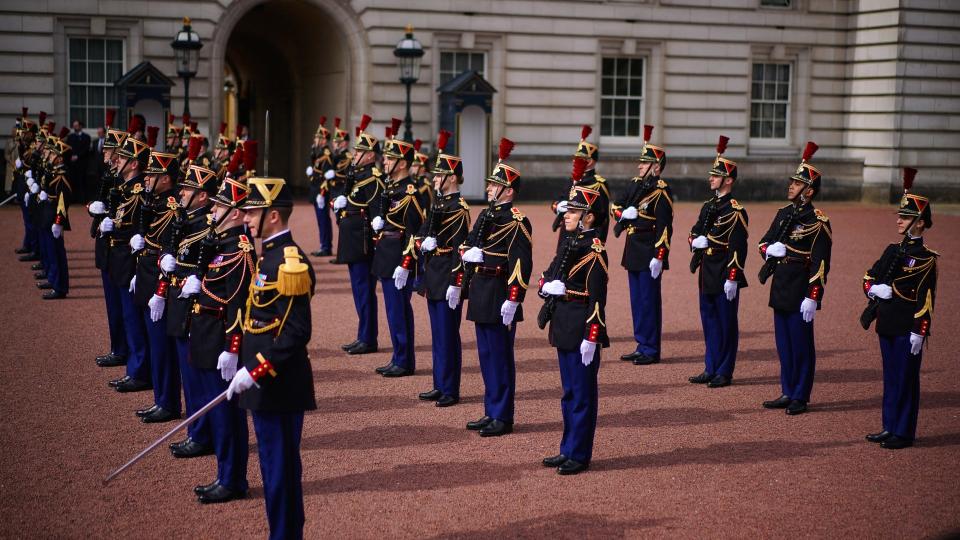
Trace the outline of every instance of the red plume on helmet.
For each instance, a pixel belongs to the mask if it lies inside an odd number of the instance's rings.
[[[391,138],[393,134],[392,129],[390,126],[386,126],[385,131],[385,139],[389,139]]]
[[[258,149],[258,143],[254,140],[248,140],[243,145],[244,149],[243,158],[245,170],[249,172],[256,170],[256,165]]]
[[[134,116],[131,120],[130,124],[128,128],[128,133],[132,135],[144,129],[144,121],[138,116]]]
[[[231,176],[235,177],[239,169],[240,165],[243,160],[244,156],[244,145],[238,145],[230,160],[227,167],[227,171]]]
[[[399,129],[402,123],[402,120],[397,118],[392,118],[391,123],[391,130],[394,136],[397,136],[399,133]]]
[[[167,122],[169,124],[173,124],[175,121],[176,116],[172,113],[168,113],[168,117]]]
[[[69,128],[65,126],[63,126],[60,131],[58,135],[59,138],[62,139],[66,137],[69,133]]]
[[[643,130],[644,128],[644,133],[643,138],[644,142],[650,141],[654,127],[655,126],[649,125],[644,125]]]
[[[182,118],[183,122],[183,125],[186,126],[190,125],[190,120],[191,116],[188,114],[183,114]]]
[[[802,155],[802,161],[807,161],[815,154],[819,147],[816,143],[812,141],[807,141],[804,151]]]
[[[325,116],[321,116],[319,120],[319,125],[322,126],[326,123],[327,117]]]
[[[47,133],[52,133],[56,126],[56,123],[53,121],[51,121],[47,123]]]
[[[592,132],[592,127],[589,125],[583,125],[581,131],[581,140],[586,140]]]
[[[47,116],[47,113],[43,111],[42,110],[39,114],[38,119],[38,125],[43,125],[46,120]]]
[[[438,135],[437,144],[437,149],[438,153],[444,151],[448,142],[451,132],[445,129],[441,129]]]
[[[727,147],[729,141],[729,137],[721,135],[719,138],[718,143],[716,149],[718,155],[722,155],[725,151]]]
[[[577,181],[581,180],[584,174],[587,164],[587,160],[581,157],[575,157],[573,164],[572,172],[571,176],[573,180]]]
[[[188,151],[188,161],[195,161],[200,154],[202,140],[201,137],[191,136],[189,140]]]
[[[241,137],[244,126],[239,124],[238,124],[235,129],[235,136],[238,141],[240,137]]]
[[[904,192],[908,192],[912,188],[916,174],[917,174],[917,169],[908,167],[904,167],[903,172],[903,186]]]
[[[334,120],[334,124],[335,128],[339,128],[341,123],[341,118],[339,117],[335,117]]]
[[[357,128],[357,136],[359,136],[359,133],[364,131],[368,126],[371,121],[371,117],[365,113],[361,118],[361,120]]]
[[[152,148],[156,146],[159,130],[159,126],[149,126],[147,129],[147,145]]]
[[[191,121],[190,124],[190,128],[193,133],[197,133],[198,131],[198,122],[196,121]]]
[[[420,152],[420,151],[422,144],[422,140],[418,139],[416,139],[413,144],[413,146],[416,152]]]
[[[506,138],[502,138],[499,144],[498,153],[498,157],[500,161],[507,159],[510,155],[515,146],[514,142]]]
[[[219,132],[220,135],[224,135],[226,131],[227,126],[227,122],[221,122]]]
[[[109,127],[113,125],[115,120],[116,110],[111,108],[106,110],[105,126]]]

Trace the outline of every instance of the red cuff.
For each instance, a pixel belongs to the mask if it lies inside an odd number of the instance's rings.
[[[928,334],[930,322],[929,319],[920,319],[919,325],[916,329],[916,333],[921,336],[925,336]]]
[[[616,210],[615,209],[614,214],[615,216],[618,221],[621,219],[622,215],[622,210],[618,210],[620,209]]]
[[[255,382],[259,380],[268,373],[275,378],[277,374],[272,365],[268,360],[263,357],[261,353],[257,353],[256,357],[259,363],[255,368],[249,371],[251,376]]]
[[[518,300],[520,292],[520,285],[511,285],[509,289],[508,300],[516,302]]]
[[[545,278],[541,277],[538,282],[538,289],[542,289],[543,286],[545,282]]]
[[[407,270],[410,270],[412,261],[413,260],[411,256],[410,255],[406,255],[405,257],[404,255],[401,265],[401,267]]]
[[[868,293],[873,284],[873,281],[869,280],[865,280],[863,285],[864,293]]]
[[[62,224],[62,216],[58,214],[55,219],[55,224],[60,225]]]
[[[762,256],[766,257],[767,244],[761,244],[759,247],[759,251]]]
[[[458,287],[462,287],[464,278],[464,274],[461,270],[460,272],[457,272],[454,283]]]
[[[661,247],[657,249],[656,257],[657,259],[662,260],[663,260],[666,254],[666,249],[665,247]]]
[[[237,354],[239,353],[241,341],[242,341],[242,333],[234,333],[226,336],[226,352]]]
[[[165,298],[169,286],[169,282],[165,280],[161,279],[158,283],[155,293],[158,296]]]
[[[727,279],[730,281],[737,281],[737,274],[738,268],[733,267],[735,268],[730,268],[729,271]]]
[[[818,285],[814,285],[809,288],[807,297],[813,300],[819,301],[822,295],[822,287]]]
[[[589,342],[597,343],[598,337],[599,337],[600,325],[596,323],[592,323],[589,328],[588,338],[587,338]]]

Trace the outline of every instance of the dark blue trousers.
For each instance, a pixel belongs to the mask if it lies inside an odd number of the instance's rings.
[[[460,335],[462,304],[458,304],[456,310],[451,310],[445,300],[436,301],[427,299],[427,306],[431,324],[432,336],[433,387],[444,395],[459,397],[462,362],[462,349]]]
[[[134,304],[133,295],[126,287],[117,287],[111,283],[120,301],[124,328],[129,351],[127,359],[126,375],[140,381],[151,381],[151,367],[146,328],[143,321],[141,309]]]
[[[580,351],[557,350],[563,391],[561,406],[564,427],[559,452],[570,459],[586,464],[591,460],[598,413],[598,374],[601,354],[599,345],[595,352],[594,359],[589,366],[583,366]]]
[[[175,342],[183,390],[186,413],[188,417],[204,406],[208,401],[204,401],[203,386],[200,370],[194,367],[189,361],[190,351],[189,338],[176,337]],[[213,443],[210,425],[210,414],[201,417],[187,427],[187,435],[196,442],[205,446],[209,446]]]
[[[321,251],[332,251],[332,238],[333,234],[330,211],[329,205],[325,204],[323,208],[318,207],[314,199],[312,206],[314,207],[319,233],[319,243]]]
[[[248,430],[245,410],[238,407],[235,400],[222,402],[206,414],[212,437],[212,443],[217,459],[217,481],[223,486],[235,491],[247,491],[248,485],[246,476],[248,457]],[[200,392],[199,401],[204,405],[210,402],[227,389],[229,382],[223,380],[219,369],[195,369]]]
[[[29,250],[29,252],[35,253],[39,250],[39,246],[36,245],[33,225],[25,205],[20,204],[20,210],[21,210],[24,227],[24,235],[22,243],[22,247]]]
[[[658,279],[653,279],[649,270],[642,271],[628,271],[628,279],[635,341],[637,345],[636,351],[659,359],[661,346],[662,314],[661,289],[662,274]]]
[[[117,288],[111,283],[107,270],[100,270],[110,339],[110,351],[114,354],[125,358],[128,357],[130,349],[127,341],[123,321],[122,308]]]
[[[897,436],[911,440],[915,439],[920,397],[920,371],[922,354],[914,355],[910,354],[909,334],[895,336],[879,336],[880,346],[883,363],[883,394],[882,417],[883,429]]]
[[[381,278],[381,283],[388,325],[393,351],[391,362],[397,366],[411,371],[415,370],[416,364],[414,345],[414,316],[411,304],[412,284],[408,282],[402,290],[396,289],[393,278]]]
[[[514,423],[514,405],[516,381],[516,374],[514,354],[514,342],[516,330],[516,323],[506,326],[498,322],[492,324],[476,323],[476,330],[480,368],[485,387],[484,398],[484,415],[508,423]]]
[[[790,312],[774,310],[775,339],[781,366],[781,382],[782,394],[794,400],[809,401],[814,380],[816,359],[815,350],[813,322],[808,323],[804,322],[798,306],[797,310]]]
[[[738,346],[738,315],[739,295],[732,301],[728,301],[725,294],[708,295],[700,293],[699,297],[701,318],[704,332],[705,344],[705,372],[711,375],[720,375],[732,377],[734,371]]]
[[[376,294],[376,277],[370,274],[370,262],[352,263],[347,265],[350,279],[352,292],[359,321],[356,340],[372,345],[377,343],[378,327],[377,301]]]
[[[47,281],[53,286],[53,290],[59,293],[66,294],[69,292],[69,281],[67,257],[63,235],[59,238],[54,238],[51,230],[44,230],[39,233],[41,244],[41,249],[44,266],[47,276]]]
[[[149,346],[150,364],[155,404],[167,411],[179,414],[181,411],[180,378],[175,339],[166,334],[166,320],[165,316],[155,323],[150,318],[150,312],[149,308],[141,308],[142,318],[146,331]]]
[[[274,413],[253,411],[252,415],[257,441],[260,466],[264,487],[264,493],[271,540],[281,540],[302,539],[305,519],[303,505],[302,480],[302,469],[300,453],[300,447],[304,416],[303,412],[289,413]]]

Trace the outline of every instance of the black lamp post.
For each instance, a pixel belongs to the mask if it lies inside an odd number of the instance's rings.
[[[192,30],[190,17],[183,17],[183,26],[177,33],[171,44],[175,54],[177,74],[184,80],[184,114],[189,116],[189,80],[197,74],[199,59],[199,52],[203,45],[197,32]]]
[[[407,25],[405,36],[396,46],[393,52],[397,58],[400,75],[399,81],[406,86],[406,107],[404,141],[413,142],[411,108],[411,85],[418,81],[419,76],[421,59],[424,53],[421,43],[413,37],[413,25]]]

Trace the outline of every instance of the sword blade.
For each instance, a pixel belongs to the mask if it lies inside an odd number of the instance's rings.
[[[265,115],[264,145],[264,172],[263,176],[269,176],[269,155],[270,127],[270,112],[267,108]]]
[[[0,207],[4,206],[6,204],[16,197],[16,193],[14,193],[0,203]]]

